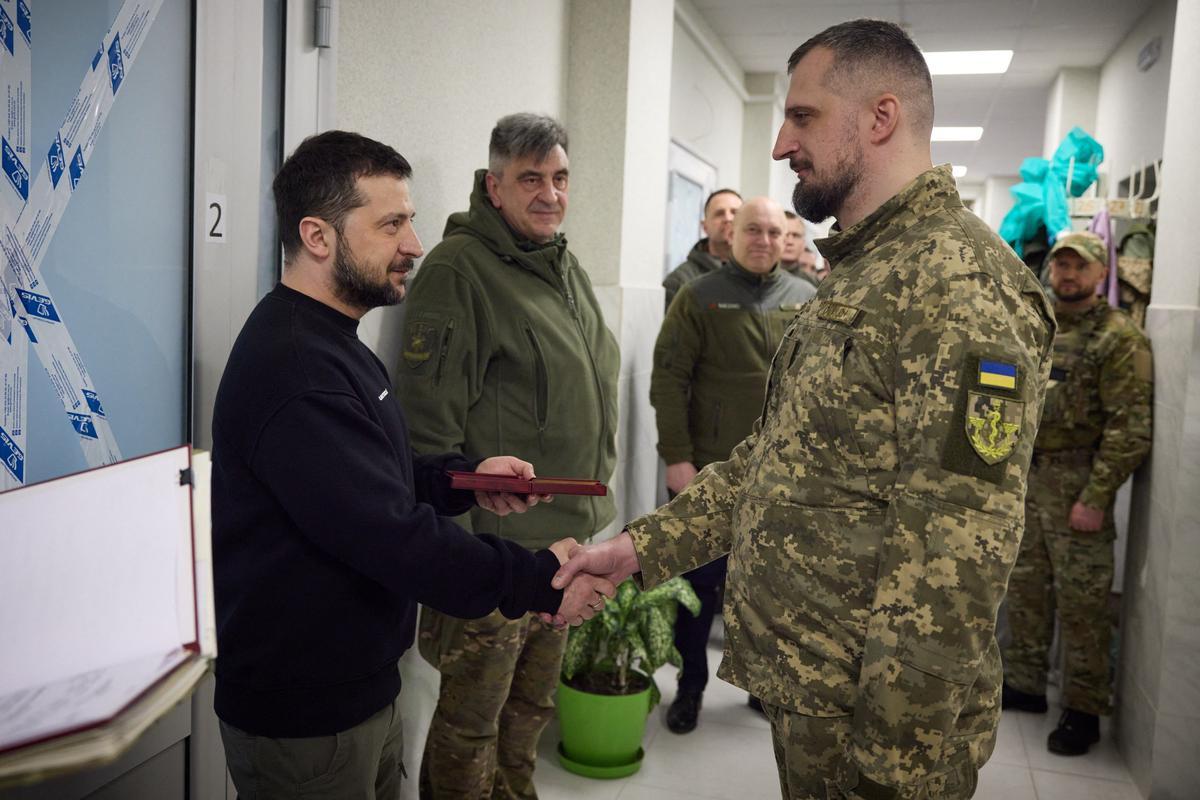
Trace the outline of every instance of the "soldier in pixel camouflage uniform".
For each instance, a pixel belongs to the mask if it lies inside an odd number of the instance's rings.
[[[1106,276],[1107,246],[1095,233],[1075,233],[1061,237],[1050,251],[1050,277],[1059,324],[1043,415],[1036,439],[1026,504],[1026,530],[1009,586],[1008,611],[1013,640],[1005,655],[1004,708],[1046,712],[1047,661],[1056,604],[1064,646],[1063,713],[1058,728],[1049,735],[1048,749],[1062,755],[1081,755],[1099,738],[1099,717],[1110,712],[1109,647],[1112,621],[1108,606],[1114,569],[1113,503],[1118,488],[1145,457],[1151,442],[1152,363],[1149,342],[1125,312],[1113,309],[1095,292]]]
[[[839,229],[817,245],[833,266],[830,275],[789,328],[774,360],[762,417],[727,461],[708,465],[676,499],[604,544],[578,548],[555,580],[561,583],[580,570],[617,577],[638,571],[647,586],[729,553],[726,649],[719,676],[761,697],[770,717],[782,791],[785,798],[968,798],[995,744],[1002,675],[994,622],[1022,536],[1026,479],[1050,364],[1054,314],[1035,279],[1011,250],[959,200],[949,166],[931,168],[932,85],[925,62],[910,38],[893,23],[860,19],[830,28],[799,47],[788,63],[792,78],[774,158],[788,159],[799,180],[793,197],[798,214],[814,220],[836,215]]]

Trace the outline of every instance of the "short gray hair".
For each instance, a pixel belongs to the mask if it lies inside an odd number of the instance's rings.
[[[561,146],[565,153],[568,149],[568,138],[566,130],[558,121],[547,115],[528,113],[516,113],[501,118],[492,131],[490,140],[488,172],[499,177],[507,165],[514,159],[532,156],[538,161],[544,160],[555,146]]]

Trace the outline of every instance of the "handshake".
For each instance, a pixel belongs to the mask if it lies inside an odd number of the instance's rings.
[[[639,569],[631,537],[624,532],[610,540],[596,545],[582,546],[573,538],[564,538],[550,547],[560,562],[560,568],[551,582],[555,589],[564,589],[562,602],[555,615],[541,614],[542,621],[561,629],[569,625],[580,625],[603,609],[605,600],[615,596],[615,587]],[[514,513],[523,513],[541,502],[549,502],[553,497],[542,495],[517,495],[506,492],[491,492],[477,491],[474,495],[479,506],[501,517]],[[483,460],[475,470],[482,474],[510,476],[531,480],[536,476],[532,464],[510,456],[497,456]]]
[[[630,534],[623,531],[617,536],[603,543],[592,545],[581,545],[569,537],[557,542],[549,548],[558,558],[561,566],[552,581],[553,588],[563,589],[563,598],[556,615],[540,614],[542,621],[561,629],[568,625],[577,626],[604,609],[605,600],[615,596],[616,586],[640,570]]]

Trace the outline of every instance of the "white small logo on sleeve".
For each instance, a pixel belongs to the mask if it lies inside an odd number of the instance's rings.
[[[388,389],[385,388],[379,396],[378,395],[378,400],[382,401],[383,399],[387,397],[389,393]]]

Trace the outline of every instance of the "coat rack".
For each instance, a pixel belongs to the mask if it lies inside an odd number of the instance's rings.
[[[1100,197],[1098,187],[1099,181],[1095,182],[1080,198],[1070,198],[1069,191],[1074,171],[1075,159],[1071,158],[1068,165],[1066,180],[1070,217],[1075,218],[1091,218],[1107,207],[1110,218],[1133,219],[1154,219],[1153,203],[1158,200],[1161,188],[1161,161],[1155,160],[1148,165],[1144,163],[1131,167],[1129,194],[1121,197],[1119,187],[1116,194],[1105,197]],[[1152,191],[1143,198],[1142,193],[1149,190],[1148,182],[1142,179],[1147,166],[1152,167],[1154,172],[1154,182]]]

